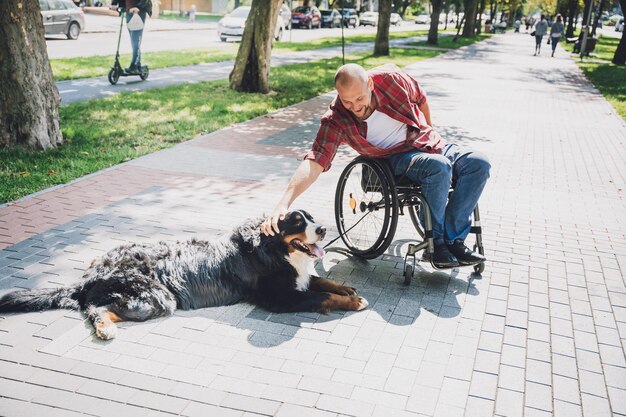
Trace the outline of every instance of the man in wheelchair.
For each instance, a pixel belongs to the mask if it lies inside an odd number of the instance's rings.
[[[262,232],[269,236],[279,232],[277,222],[284,217],[294,200],[311,186],[323,172],[329,169],[338,147],[345,142],[361,155],[371,158],[385,158],[395,176],[409,179],[420,186],[431,211],[434,248],[431,261],[436,268],[450,268],[481,263],[486,260],[484,256],[469,249],[464,242],[471,229],[471,215],[489,178],[490,164],[484,154],[453,144],[448,144],[432,127],[430,111],[426,95],[416,80],[391,63],[366,72],[360,65],[348,64],[339,68],[335,76],[335,87],[338,94],[321,120],[321,125],[311,149],[293,175],[282,197],[268,219],[262,226]],[[448,197],[452,185],[455,191]]]

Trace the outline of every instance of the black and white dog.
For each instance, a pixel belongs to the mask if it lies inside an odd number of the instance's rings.
[[[265,236],[259,231],[263,218],[252,219],[235,228],[233,232],[213,241],[192,240],[173,244],[162,242],[155,245],[133,244],[119,246],[93,262],[84,275],[85,280],[70,288],[19,290],[0,297],[0,312],[41,311],[51,309],[78,309],[84,311],[95,327],[97,336],[104,340],[114,338],[117,332],[116,321],[142,321],[172,314],[177,309],[185,310],[233,304],[242,301],[252,303],[273,312],[289,312],[310,311],[326,313],[332,310],[363,310],[368,304],[365,299],[356,295],[356,290],[319,277],[308,275],[308,265],[311,260],[324,255],[324,251],[316,243],[325,237],[325,228],[315,222],[308,212],[300,210],[288,213],[279,223],[280,233],[273,236]]]

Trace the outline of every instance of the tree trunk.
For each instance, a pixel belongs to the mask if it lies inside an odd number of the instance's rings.
[[[379,12],[377,32],[375,43],[374,54],[376,56],[389,56],[389,32],[390,24],[391,4],[391,0],[379,0],[379,7],[378,12]]]
[[[495,25],[496,21],[497,5],[497,0],[493,0],[491,1],[490,2],[490,16],[491,24],[494,25]]]
[[[432,4],[432,8],[431,21],[428,35],[427,39],[427,43],[433,45],[438,45],[438,31],[439,17],[441,13],[443,6],[443,0],[431,0]]]
[[[59,113],[60,97],[54,81],[45,43],[43,23],[38,0],[0,0],[0,147],[26,146],[31,149],[44,149],[55,148],[63,143],[59,122]]]
[[[476,32],[479,36],[481,34],[482,26],[482,16],[484,12],[486,5],[486,1],[484,0],[480,0],[480,3],[478,13],[479,18],[478,19],[478,24]]]
[[[626,30],[623,30],[622,34],[621,39],[616,49],[612,62],[617,65],[626,65]],[[619,1],[622,11],[626,10],[626,0],[621,0]]]
[[[578,2],[578,0],[568,0],[568,9],[567,15],[568,19],[568,23],[565,35],[566,38],[570,38],[574,37],[574,23],[576,15],[576,11]]]
[[[517,10],[519,6],[519,0],[512,0],[510,3],[509,15],[508,16],[507,23],[509,26],[513,24],[514,24],[515,20],[516,20]]]
[[[234,66],[229,78],[231,88],[241,92],[270,93],[269,78],[272,45],[277,18],[282,0],[253,0],[245,26],[243,35]]]
[[[404,18],[407,9],[411,3],[411,0],[403,0],[401,4],[400,8],[401,9],[397,12]]]
[[[465,23],[462,34],[462,37],[471,38],[475,36],[475,26],[477,10],[477,0],[464,0],[465,8]]]
[[[584,0],[584,4],[583,17],[581,28],[585,28],[589,21],[589,16],[591,15],[592,11],[591,7],[594,0]],[[588,34],[591,32],[587,32]],[[589,28],[586,29],[589,30]]]
[[[592,28],[592,36],[595,37],[596,35],[596,31],[601,14],[602,15],[604,0],[599,0],[598,9],[593,19]]]

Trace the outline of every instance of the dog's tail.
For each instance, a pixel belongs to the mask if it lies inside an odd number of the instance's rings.
[[[67,287],[55,289],[31,289],[14,291],[5,295],[0,298],[0,312],[26,312],[41,311],[53,309],[79,309],[80,307],[77,297],[79,293],[79,287]]]

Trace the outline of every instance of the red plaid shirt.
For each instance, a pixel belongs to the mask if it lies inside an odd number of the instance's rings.
[[[311,150],[303,158],[318,162],[326,172],[330,167],[339,146],[345,142],[361,155],[374,158],[387,157],[394,154],[417,149],[431,153],[442,153],[446,143],[428,124],[423,113],[419,109],[419,105],[426,101],[426,96],[420,87],[417,81],[393,64],[388,64],[370,71],[369,74],[373,81],[374,88],[373,92],[378,103],[377,110],[407,125],[407,137],[405,141],[390,148],[379,148],[366,140],[367,132],[367,121],[361,121],[343,106],[340,99],[336,97],[321,120],[321,124]]]

